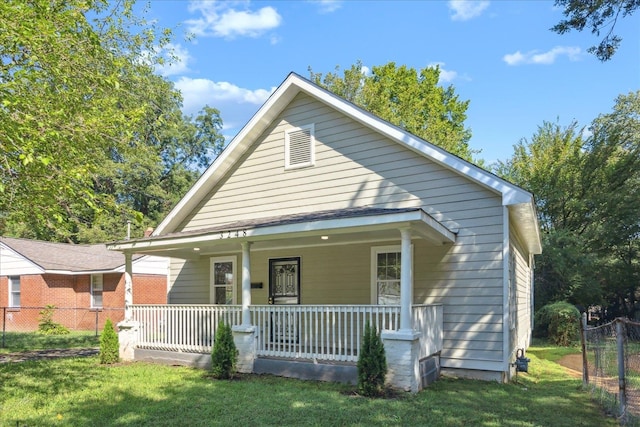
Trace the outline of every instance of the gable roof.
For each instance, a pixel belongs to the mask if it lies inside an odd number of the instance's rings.
[[[365,126],[383,135],[393,141],[463,176],[500,195],[504,206],[510,207],[510,212],[515,221],[515,225],[531,253],[541,253],[540,235],[535,206],[532,194],[481,168],[454,155],[441,148],[419,138],[396,126],[379,118],[300,76],[291,72],[282,83],[216,159],[205,171],[185,195],[158,226],[152,235],[157,236],[173,232],[176,228],[208,193],[214,184],[226,174],[281,112],[285,109],[294,97],[300,93],[304,93],[329,106]]]
[[[58,243],[16,238],[0,237],[0,243],[36,266],[44,273],[76,274],[85,273],[113,272],[120,271],[124,265],[125,259],[123,254],[108,250],[104,244],[76,244]],[[142,256],[134,256],[134,259],[138,259]]]

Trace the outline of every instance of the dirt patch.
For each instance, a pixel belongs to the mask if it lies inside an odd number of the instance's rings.
[[[569,374],[573,377],[582,378],[583,364],[582,354],[570,354],[562,357],[557,363],[566,368]]]
[[[5,354],[0,354],[0,363],[20,362],[36,360],[43,360],[67,357],[86,357],[95,355],[99,353],[99,348],[72,348],[70,349],[54,349],[38,350]]]

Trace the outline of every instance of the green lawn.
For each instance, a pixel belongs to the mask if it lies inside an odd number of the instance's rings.
[[[138,363],[109,366],[99,365],[97,357],[0,364],[0,426],[187,426],[246,425],[417,426],[617,426],[615,420],[606,416],[580,387],[580,381],[568,377],[559,365],[539,357],[536,349],[532,348],[527,355],[531,360],[529,374],[519,374],[518,383],[509,384],[444,378],[416,395],[403,395],[393,399],[368,399],[354,395],[352,387],[338,384],[286,379],[269,376],[248,375],[232,381],[213,380],[203,370]]]
[[[65,335],[43,335],[36,332],[6,332],[4,338],[4,348],[2,344],[0,340],[0,354],[12,353],[30,350],[37,350],[59,348],[86,348],[99,346],[99,338],[94,331],[73,331]]]

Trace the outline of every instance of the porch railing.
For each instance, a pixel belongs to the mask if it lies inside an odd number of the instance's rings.
[[[257,355],[262,356],[269,356],[289,358],[317,359],[337,361],[357,361],[365,325],[367,321],[379,331],[386,329],[397,329],[399,326],[400,306],[344,305],[303,305],[289,306],[267,305],[251,307],[253,322],[258,328]]]
[[[223,321],[227,324],[234,325],[241,323],[241,306],[237,305],[232,306],[208,305],[132,305],[132,312],[133,320],[138,321],[140,325],[137,338],[137,346],[140,348],[184,352],[206,353],[211,351],[215,333],[220,322]]]
[[[399,329],[400,306],[347,305],[255,305],[250,307],[252,325],[257,327],[257,355],[262,356],[353,362],[357,360],[366,321],[376,327],[377,331]],[[133,319],[140,323],[136,345],[141,348],[183,352],[206,353],[211,351],[216,330],[221,321],[231,325],[241,325],[241,306],[193,305],[134,305],[132,309]],[[442,306],[418,305],[412,308],[413,326],[420,334],[421,358],[440,350],[442,345]]]

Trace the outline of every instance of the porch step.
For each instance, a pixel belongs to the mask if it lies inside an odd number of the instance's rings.
[[[261,374],[271,374],[284,377],[301,379],[306,380],[314,380],[345,383],[357,385],[357,367],[355,363],[333,362],[315,362],[311,360],[287,359],[277,358],[259,357],[254,362],[254,373]]]

